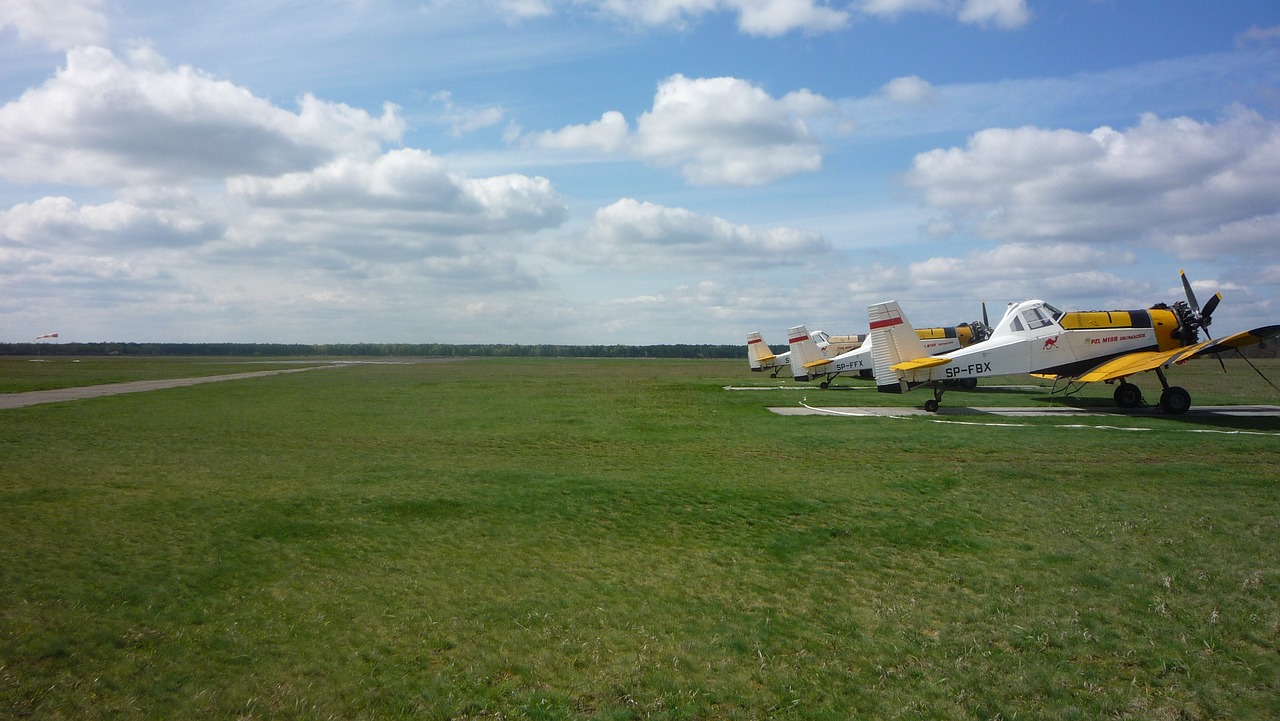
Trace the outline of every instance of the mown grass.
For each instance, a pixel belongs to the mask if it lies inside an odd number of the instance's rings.
[[[1062,419],[1029,419],[1017,427],[946,425],[926,419],[785,418],[764,406],[794,404],[796,392],[726,392],[721,386],[767,382],[734,361],[488,360],[425,365],[370,365],[0,411],[0,713],[10,717],[246,718],[813,719],[886,718],[1273,718],[1280,685],[1279,475],[1280,426],[1260,420],[1121,419],[1136,432],[1061,428]],[[1203,362],[1178,371],[1197,402],[1277,402],[1240,372],[1225,383]],[[1044,391],[949,393],[943,405],[1030,405],[1044,401]],[[926,396],[834,391],[834,402],[815,389],[810,404],[919,404]],[[1122,426],[1115,418],[1070,422]],[[1246,429],[1254,435],[1190,432]]]

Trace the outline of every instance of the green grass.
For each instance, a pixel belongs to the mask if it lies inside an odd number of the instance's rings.
[[[1062,419],[1028,419],[1018,427],[942,425],[926,419],[786,418],[765,411],[769,404],[919,405],[927,393],[893,396],[862,391],[726,392],[722,385],[777,383],[747,372],[742,361],[480,360],[424,365],[368,365],[0,411],[0,716],[9,718],[708,719],[1274,718],[1280,690],[1280,560],[1280,435],[1275,420],[1071,419],[1071,423],[1141,427],[1145,433],[1061,428]],[[1201,361],[1170,373],[1199,403],[1280,401],[1260,380]],[[943,405],[1044,404],[1046,391],[948,393]],[[1109,398],[1110,387],[1098,386],[1079,402]]]

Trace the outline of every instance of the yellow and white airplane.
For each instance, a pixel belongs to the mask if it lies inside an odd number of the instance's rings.
[[[945,381],[1029,373],[1074,383],[1104,382],[1117,385],[1113,398],[1120,407],[1137,407],[1143,403],[1141,391],[1127,378],[1140,372],[1155,371],[1163,387],[1159,405],[1166,414],[1184,414],[1192,404],[1188,391],[1168,383],[1163,369],[1200,357],[1250,345],[1280,333],[1280,325],[1265,326],[1218,339],[1199,340],[1200,330],[1207,334],[1213,312],[1222,298],[1219,292],[1201,310],[1184,272],[1181,276],[1187,299],[1170,305],[1158,304],[1145,310],[1064,312],[1039,299],[1011,304],[986,341],[963,349],[935,356],[927,352],[896,300],[868,306],[878,391],[900,393],[924,384],[934,388],[934,398],[924,403],[926,411],[938,411]]]
[[[814,339],[803,324],[789,329],[790,356],[792,372],[795,380],[804,382],[820,377],[825,378],[819,385],[825,390],[838,375],[855,375],[861,378],[873,378],[873,345],[870,336],[860,336],[865,340],[856,347],[845,352],[836,354],[822,353]],[[940,327],[914,330],[925,352],[929,355],[944,353],[970,346],[985,339],[987,335],[987,328],[984,322],[975,321],[951,327]],[[960,384],[969,388],[976,386],[976,378]]]
[[[750,369],[755,372],[761,372],[772,369],[771,377],[776,377],[782,370],[790,365],[790,351],[775,355],[769,345],[765,343],[760,332],[748,332],[747,351]],[[861,346],[865,339],[866,335],[841,335],[833,336],[818,330],[811,334],[820,354],[839,355]]]

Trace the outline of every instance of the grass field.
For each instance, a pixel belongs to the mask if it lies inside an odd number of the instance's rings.
[[[1280,425],[1273,419],[1121,418],[1019,419],[1017,426],[938,424],[927,418],[781,417],[764,407],[797,403],[919,405],[928,395],[891,396],[863,391],[729,393],[723,385],[779,383],[747,372],[745,361],[502,360],[365,365],[0,411],[0,716],[5,718],[466,719],[1243,719],[1280,717]],[[1200,361],[1170,373],[1197,403],[1273,403],[1280,397],[1246,367]],[[99,359],[95,376],[123,380],[255,369],[185,360]],[[0,361],[8,391],[58,386],[83,383],[91,363]],[[1048,402],[1045,391],[948,392],[943,405],[1033,405]],[[1101,405],[1112,389],[1099,385],[1074,401]],[[1267,376],[1280,379],[1280,362],[1257,361]]]

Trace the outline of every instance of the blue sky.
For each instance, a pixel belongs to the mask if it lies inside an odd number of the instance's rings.
[[[898,298],[917,324],[952,324],[978,317],[981,308],[1037,296],[1066,309],[1135,308],[1182,298],[1177,271],[1186,267],[1202,303],[1221,290],[1214,334],[1280,322],[1280,4],[1268,0],[1215,3],[1129,0],[482,0],[174,3],[10,0],[0,14],[0,341],[25,341],[53,331],[64,341],[663,343],[742,343],[751,329],[780,345],[787,327],[801,323],[835,333],[866,332],[866,305]]]

